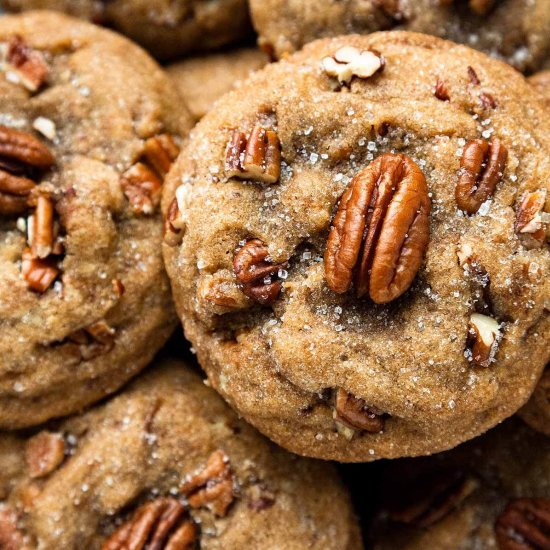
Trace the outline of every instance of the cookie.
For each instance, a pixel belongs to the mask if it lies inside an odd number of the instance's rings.
[[[164,176],[179,149],[179,143],[193,122],[166,75],[141,49],[116,34],[54,12],[37,12],[0,18],[0,267],[0,428],[9,429],[37,424],[53,417],[71,413],[113,392],[144,367],[171,334],[176,320],[161,255],[162,223],[158,205]]]
[[[317,38],[334,36],[351,33],[367,33],[395,28],[431,34],[465,44],[505,60],[521,70],[536,70],[548,54],[550,47],[550,6],[546,0],[476,0],[463,1],[443,0],[344,0],[250,0],[253,22],[260,36],[260,43],[264,48],[278,56],[300,49],[305,44]]]
[[[429,36],[399,31],[316,41],[291,58],[264,68],[224,98],[199,122],[167,179],[162,200],[166,216],[164,255],[179,315],[211,383],[242,416],[283,447],[304,455],[350,462],[428,454],[447,449],[481,433],[517,411],[528,399],[550,355],[550,281],[544,275],[550,267],[544,199],[550,180],[550,118],[524,78],[508,66],[475,51]]]
[[[519,411],[519,416],[533,428],[550,437],[550,367],[547,367],[529,402]]]
[[[0,4],[6,11],[17,12],[38,9],[56,10],[100,24],[105,25],[127,36],[142,46],[159,59],[172,59],[192,51],[214,49],[243,39],[251,31],[246,0],[111,0],[107,1],[85,0],[0,0]]]
[[[531,430],[517,419],[513,419],[486,435],[455,450],[428,458],[397,461],[388,467],[383,479],[381,497],[384,502],[376,520],[370,547],[374,550],[417,550],[431,548],[442,550],[486,549],[517,550],[547,548],[550,544],[550,440]]]
[[[118,397],[81,415],[52,425],[19,442],[0,443],[0,465],[18,462],[21,471],[11,477],[16,479],[0,507],[0,539],[25,540],[27,548],[60,549],[69,550],[79,548],[111,550],[123,548],[241,549],[303,549],[358,550],[362,548],[358,527],[347,493],[331,465],[292,456],[270,443],[234,414],[212,390],[205,387],[201,379],[181,362],[165,361],[142,376]],[[138,532],[143,536],[142,544],[137,543]]]
[[[202,118],[210,109],[216,100],[234,88],[252,72],[261,68],[268,62],[267,56],[260,50],[253,48],[244,48],[231,51],[212,54],[191,58],[169,65],[166,69],[191,112],[196,120]]]
[[[546,103],[550,108],[550,71],[541,71],[529,78],[529,81],[537,90],[543,97]]]

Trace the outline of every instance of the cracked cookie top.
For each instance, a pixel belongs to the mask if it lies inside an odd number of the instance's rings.
[[[42,11],[20,16],[2,16],[0,23],[0,287],[0,428],[14,428],[36,424],[49,418],[73,412],[113,391],[145,365],[169,335],[175,320],[159,247],[163,232],[159,204],[164,178],[192,121],[163,72],[143,51],[117,35],[67,17]]]
[[[3,548],[86,549],[99,550],[166,548],[216,550],[257,550],[296,549],[358,550],[362,549],[358,526],[347,494],[332,466],[292,456],[269,442],[236,416],[202,380],[182,363],[165,360],[135,382],[122,394],[84,414],[53,423],[24,437],[0,433],[0,544]]]
[[[178,312],[213,386],[247,419],[282,446],[305,455],[351,461],[434,453],[473,437],[514,413],[529,397],[549,357],[550,302],[548,229],[549,117],[525,80],[509,67],[472,50],[433,37],[400,32],[319,40],[288,59],[262,70],[225,98],[199,123],[167,179],[162,203],[166,215],[164,253]]]

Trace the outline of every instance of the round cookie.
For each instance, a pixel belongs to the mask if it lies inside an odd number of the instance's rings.
[[[541,197],[547,192],[550,179],[550,119],[522,76],[509,67],[478,52],[430,36],[396,32],[316,41],[291,58],[264,68],[224,98],[199,122],[166,181],[162,204],[167,216],[164,255],[177,307],[185,329],[212,384],[244,418],[282,446],[303,455],[347,461],[428,454],[450,448],[481,433],[517,411],[528,399],[550,355],[550,280],[542,275],[550,269],[550,251],[543,232]]]
[[[550,47],[550,6],[546,0],[460,0],[320,0],[250,0],[253,22],[260,36],[260,43],[264,48],[278,56],[300,49],[305,44],[317,38],[334,36],[351,33],[364,33],[395,28],[431,34],[465,44],[505,60],[521,70],[536,70],[548,54]]]
[[[1,16],[0,27],[0,271],[0,428],[9,429],[32,425],[73,412],[114,391],[146,365],[171,334],[176,320],[161,255],[162,223],[158,206],[164,175],[178,151],[181,139],[193,122],[165,74],[141,49],[114,33],[54,12],[36,12],[17,16]]]
[[[248,11],[246,0],[112,0],[106,1],[86,0],[0,0],[0,4],[6,11],[17,12],[36,9],[43,9],[61,11],[70,15],[108,26],[127,36],[142,46],[159,59],[172,59],[192,51],[214,49],[239,40],[248,35],[250,26]]]
[[[262,51],[255,48],[243,48],[235,50],[196,57],[174,63],[166,68],[168,74],[176,86],[192,114],[197,121],[204,116],[221,96],[238,86],[240,81],[245,79],[250,73],[263,67],[268,61],[267,57]]]
[[[512,550],[542,549],[550,546],[550,440],[533,431],[514,418],[482,437],[449,452],[428,458],[397,461],[389,465],[383,477],[381,495],[382,504],[375,520],[369,547],[373,550],[420,550],[430,548],[441,550],[489,549]]]
[[[0,465],[18,460],[21,470],[0,507],[0,537],[24,540],[25,548],[64,549],[174,548],[211,550],[278,549],[360,550],[362,546],[358,527],[347,493],[332,466],[292,456],[269,442],[233,413],[211,389],[206,388],[201,379],[180,362],[164,361],[142,376],[118,397],[81,415],[55,424],[18,443],[0,443]],[[134,539],[139,531],[146,533],[140,546]]]

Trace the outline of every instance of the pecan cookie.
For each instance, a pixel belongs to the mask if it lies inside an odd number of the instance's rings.
[[[543,97],[546,102],[547,106],[550,107],[550,70],[546,70],[537,73],[528,79],[529,81],[537,90]]]
[[[260,45],[279,57],[300,48],[306,43],[316,38],[352,33],[365,33],[396,28],[431,34],[466,44],[507,61],[520,70],[536,70],[541,64],[550,49],[550,4],[544,0],[322,0],[250,0],[253,22],[260,36]]]
[[[159,204],[164,176],[178,152],[181,136],[188,131],[192,120],[165,74],[143,51],[118,35],[60,14],[39,12],[0,18],[0,312],[0,428],[9,429],[31,425],[75,411],[117,389],[148,363],[173,330],[175,317],[161,255],[162,225]]]
[[[383,476],[381,498],[383,503],[374,524],[370,548],[374,550],[421,550],[431,548],[439,550],[467,550],[476,549],[521,550],[544,549],[550,547],[550,440],[533,431],[515,418],[484,436],[449,452],[428,458],[403,460],[392,463]]]
[[[239,82],[249,76],[252,72],[261,68],[268,62],[268,58],[261,50],[254,48],[244,48],[231,51],[200,56],[177,62],[167,67],[167,71],[196,120],[202,118],[210,109],[218,98],[238,86]]]
[[[10,539],[23,541],[24,548],[59,549],[68,550],[80,548],[105,550],[155,548],[191,550],[199,547],[203,550],[280,549],[358,550],[362,548],[358,527],[346,492],[332,466],[292,456],[266,440],[235,415],[211,389],[206,388],[201,379],[182,363],[166,360],[141,377],[120,395],[80,416],[54,423],[26,438],[0,434],[0,466],[19,463],[19,472],[12,467],[11,486],[0,493],[0,545]],[[4,468],[0,472],[0,492],[3,488]]]
[[[240,40],[249,33],[250,25],[246,0],[4,0],[0,0],[0,5],[8,12],[19,12],[37,9],[56,10],[112,28],[127,36],[148,50],[151,54],[160,59],[171,59],[192,51],[213,49]]]
[[[166,213],[164,255],[179,315],[213,386],[252,424],[283,446],[301,454],[346,461],[427,454],[449,448],[479,434],[516,412],[528,399],[550,355],[550,251],[546,238],[548,202],[540,204],[550,182],[550,118],[526,81],[515,70],[476,51],[429,36],[400,32],[319,40],[287,60],[262,69],[224,98],[200,121],[166,181],[162,203]]]

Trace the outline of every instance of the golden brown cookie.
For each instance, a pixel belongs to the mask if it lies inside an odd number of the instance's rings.
[[[533,428],[545,434],[550,437],[550,367],[547,367],[532,396],[528,402],[519,412],[520,417]]]
[[[175,316],[160,251],[162,227],[159,205],[162,182],[191,124],[191,118],[164,72],[139,48],[114,33],[57,13],[38,12],[0,18],[0,297],[0,428],[9,429],[37,424],[55,416],[69,414],[114,391],[146,365],[173,331]]]
[[[545,0],[334,0],[250,0],[253,22],[260,36],[260,45],[278,56],[300,49],[305,44],[317,38],[334,36],[351,33],[363,33],[396,28],[436,35],[465,44],[505,60],[521,70],[533,71],[540,67],[550,50],[550,4]]]
[[[268,58],[262,51],[255,48],[244,48],[231,51],[200,56],[177,62],[167,67],[168,74],[172,79],[195,119],[199,120],[208,112],[217,99],[234,88],[254,71],[260,69],[268,62]]]
[[[362,546],[357,523],[346,491],[330,465],[295,457],[271,444],[232,412],[215,393],[182,363],[169,361],[156,366],[118,396],[80,416],[50,425],[29,437],[0,436],[0,525],[0,548],[7,539],[22,541],[24,549],[69,550],[81,548],[102,550],[156,548],[219,550],[310,550],[360,550]],[[3,476],[6,465],[19,464],[19,472],[12,468],[11,487],[4,489]]]
[[[110,27],[127,36],[142,46],[158,59],[171,59],[192,51],[213,49],[243,39],[251,31],[246,0],[4,0],[0,0],[0,4],[6,11],[17,12],[40,9],[54,10]]]
[[[450,448],[481,433],[517,411],[528,399],[550,356],[550,280],[543,275],[550,269],[545,200],[550,180],[550,116],[523,77],[508,66],[475,51],[430,36],[397,32],[316,41],[288,60],[264,68],[224,98],[200,121],[167,179],[162,203],[167,216],[164,255],[179,315],[212,384],[242,416],[282,446],[300,454],[346,461],[428,454]]]
[[[528,79],[529,81],[537,90],[543,97],[549,107],[550,107],[550,70],[546,70],[537,73]]]
[[[448,550],[471,550],[475,549],[516,550],[544,549],[550,546],[550,440],[528,428],[517,419],[513,419],[482,437],[449,452],[428,458],[396,461],[390,465],[384,475],[380,497],[382,502],[374,525],[370,547],[374,550],[423,550],[427,549]]]

